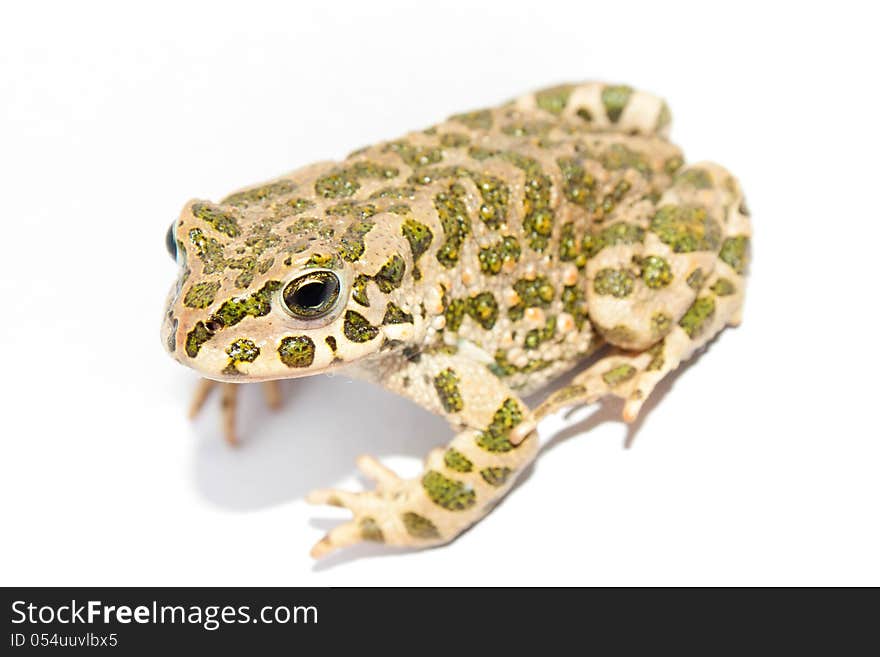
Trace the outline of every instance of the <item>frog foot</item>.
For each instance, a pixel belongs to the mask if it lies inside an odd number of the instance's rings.
[[[226,442],[231,445],[237,445],[239,441],[236,429],[236,418],[238,387],[241,384],[229,383],[222,383],[208,379],[202,379],[199,383],[194,394],[189,411],[189,418],[194,418],[199,412],[213,389],[219,386],[221,395],[222,427]],[[267,381],[262,384],[265,398],[268,407],[274,411],[281,407],[281,395],[279,381]]]
[[[318,505],[328,505],[347,508],[352,512],[353,518],[329,531],[323,538],[314,545],[310,553],[313,558],[320,558],[338,549],[366,541],[376,542],[399,546],[426,545],[439,542],[439,534],[436,530],[413,533],[413,522],[417,523],[416,514],[404,513],[404,508],[418,506],[421,487],[417,479],[403,479],[372,457],[364,455],[358,458],[356,463],[359,470],[375,483],[375,489],[359,493],[335,489],[324,489],[312,491],[306,498],[307,503]],[[431,521],[418,516],[425,523],[425,527],[435,528]]]

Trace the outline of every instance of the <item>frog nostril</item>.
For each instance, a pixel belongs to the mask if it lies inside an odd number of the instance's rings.
[[[168,251],[172,258],[176,261],[177,257],[177,247],[175,234],[174,227],[174,222],[172,222],[168,229],[166,233],[165,239],[166,247]]]

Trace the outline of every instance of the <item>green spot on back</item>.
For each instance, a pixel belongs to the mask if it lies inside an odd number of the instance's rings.
[[[441,135],[440,140],[441,145],[448,148],[459,148],[468,145],[470,142],[470,138],[466,135],[462,133],[457,133],[449,132]]]
[[[555,294],[555,290],[549,279],[545,276],[538,276],[533,279],[520,279],[515,282],[513,286],[521,300],[521,304],[525,307],[547,307],[553,299]]]
[[[406,238],[410,245],[414,269],[413,276],[417,280],[421,278],[420,270],[418,268],[418,260],[429,248],[433,239],[433,234],[429,227],[413,219],[407,219],[402,223],[401,230],[402,234]]]
[[[521,254],[521,249],[517,240],[511,236],[505,236],[498,242],[488,247],[482,248],[478,255],[481,271],[489,275],[497,275],[501,270],[504,264],[510,262],[517,262]]]
[[[273,206],[276,216],[282,217],[286,216],[297,215],[316,206],[313,200],[300,197],[291,199]]]
[[[578,330],[581,329],[588,316],[582,288],[578,285],[564,286],[561,297],[563,305],[563,309],[573,317]]]
[[[543,171],[539,163],[535,160],[514,151],[503,153],[505,159],[525,172],[523,207],[523,230],[529,240],[529,246],[534,250],[541,252],[548,246],[550,237],[552,233],[555,214],[551,204],[552,181]]]
[[[436,163],[443,159],[442,150],[435,147],[415,145],[404,140],[390,143],[385,146],[384,150],[396,153],[403,159],[405,163],[412,167],[417,167],[424,166]]]
[[[409,200],[415,199],[416,189],[410,186],[402,186],[400,187],[387,187],[379,190],[371,194],[369,198],[373,200],[380,199]],[[393,211],[390,207],[388,211]]]
[[[587,173],[579,159],[567,157],[557,159],[557,163],[563,176],[564,181],[563,192],[568,200],[582,207],[592,210],[596,204],[592,193],[595,187],[595,179],[591,174]]]
[[[650,175],[651,169],[644,154],[631,149],[623,144],[613,143],[601,154],[600,159],[604,166],[608,169],[616,170],[630,168],[635,169],[644,174]]]
[[[500,151],[474,146],[473,146],[468,149],[468,155],[476,160],[481,161],[498,155]]]
[[[468,307],[468,302],[464,299],[452,299],[446,306],[444,310],[444,315],[446,323],[445,326],[446,330],[454,332],[459,330],[464,317],[467,313]]]
[[[493,119],[490,110],[478,110],[470,112],[458,114],[451,116],[450,120],[460,123],[473,130],[481,130],[486,131],[492,128]]]
[[[347,167],[339,168],[317,179],[315,183],[315,190],[318,195],[327,198],[344,198],[352,196],[361,186],[359,179],[363,178],[378,179],[390,179],[395,177],[399,174],[399,170],[395,168],[368,161],[363,161],[351,165]]]
[[[559,257],[561,261],[566,262],[576,260],[580,253],[580,249],[576,238],[574,225],[571,221],[563,225],[560,236]]]
[[[446,268],[453,268],[457,263],[460,256],[460,249],[464,242],[465,238],[471,231],[471,223],[464,200],[465,194],[464,188],[456,183],[452,183],[447,192],[438,193],[434,199],[434,205],[439,217],[446,240],[437,252],[436,256],[441,265]]]
[[[544,327],[532,329],[528,331],[524,340],[524,349],[531,350],[538,348],[540,344],[553,338],[556,331],[556,316],[551,316],[547,318]]]
[[[488,330],[493,328],[498,316],[498,304],[491,292],[482,292],[468,299],[467,312],[483,329]]]
[[[353,262],[358,261],[365,251],[364,236],[376,225],[370,219],[358,219],[349,224],[340,240],[339,255],[346,261]]]
[[[497,229],[506,218],[508,201],[510,192],[508,186],[498,178],[488,175],[480,174],[472,176],[483,201],[479,209],[479,215],[482,221],[491,229]]]
[[[221,200],[221,204],[239,206],[247,206],[251,204],[257,204],[273,198],[295,192],[296,186],[293,182],[286,180],[281,180],[232,194]]]
[[[553,123],[546,121],[524,121],[521,120],[508,123],[502,127],[502,133],[516,137],[534,136],[547,134],[553,126]]]

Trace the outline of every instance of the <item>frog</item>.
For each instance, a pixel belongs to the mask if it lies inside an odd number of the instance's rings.
[[[506,495],[539,453],[537,423],[548,414],[614,397],[622,400],[623,420],[633,422],[657,384],[711,342],[724,328],[740,324],[751,245],[750,215],[738,180],[715,162],[686,163],[681,149],[670,141],[671,112],[661,97],[623,84],[583,82],[550,86],[495,106],[462,112],[428,128],[357,150],[343,159],[312,164],[269,181],[241,189],[216,202],[198,199],[187,202],[167,233],[167,247],[178,266],[178,276],[169,293],[161,332],[164,346],[173,358],[202,376],[190,413],[197,412],[212,389],[221,389],[224,435],[236,443],[236,393],[242,383],[262,383],[270,406],[279,405],[278,381],[337,372],[376,384],[448,420],[452,439],[428,453],[420,476],[403,478],[372,456],[360,456],[355,464],[374,486],[361,492],[329,488],[310,492],[307,502],[347,508],[352,518],[334,527],[310,551],[317,558],[365,541],[418,549],[448,543],[485,516]],[[524,399],[565,375],[568,381],[530,409]]]

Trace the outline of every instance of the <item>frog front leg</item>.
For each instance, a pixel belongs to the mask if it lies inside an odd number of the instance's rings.
[[[219,385],[221,397],[221,425],[226,442],[230,445],[237,445],[239,441],[236,422],[237,414],[239,384],[218,382],[210,379],[202,378],[197,386],[190,405],[189,416],[192,420],[197,416],[211,392]],[[272,410],[277,410],[281,405],[281,398],[280,385],[278,381],[268,381],[261,384],[267,406]]]
[[[377,484],[374,490],[356,493],[332,489],[315,491],[306,498],[310,503],[343,506],[353,512],[353,519],[331,530],[312,550],[312,555],[317,558],[339,548],[363,541],[376,541],[397,546],[427,547],[449,542],[489,512],[496,502],[508,492],[517,477],[536,456],[538,447],[532,414],[522,401],[486,369],[485,364],[458,353],[434,352],[398,359],[387,369],[371,373],[368,378],[377,379],[386,387],[447,418],[457,433],[447,447],[435,449],[428,455],[422,474],[414,479],[403,479],[367,455],[357,460],[358,468]],[[525,437],[516,446],[509,440],[514,430]]]

